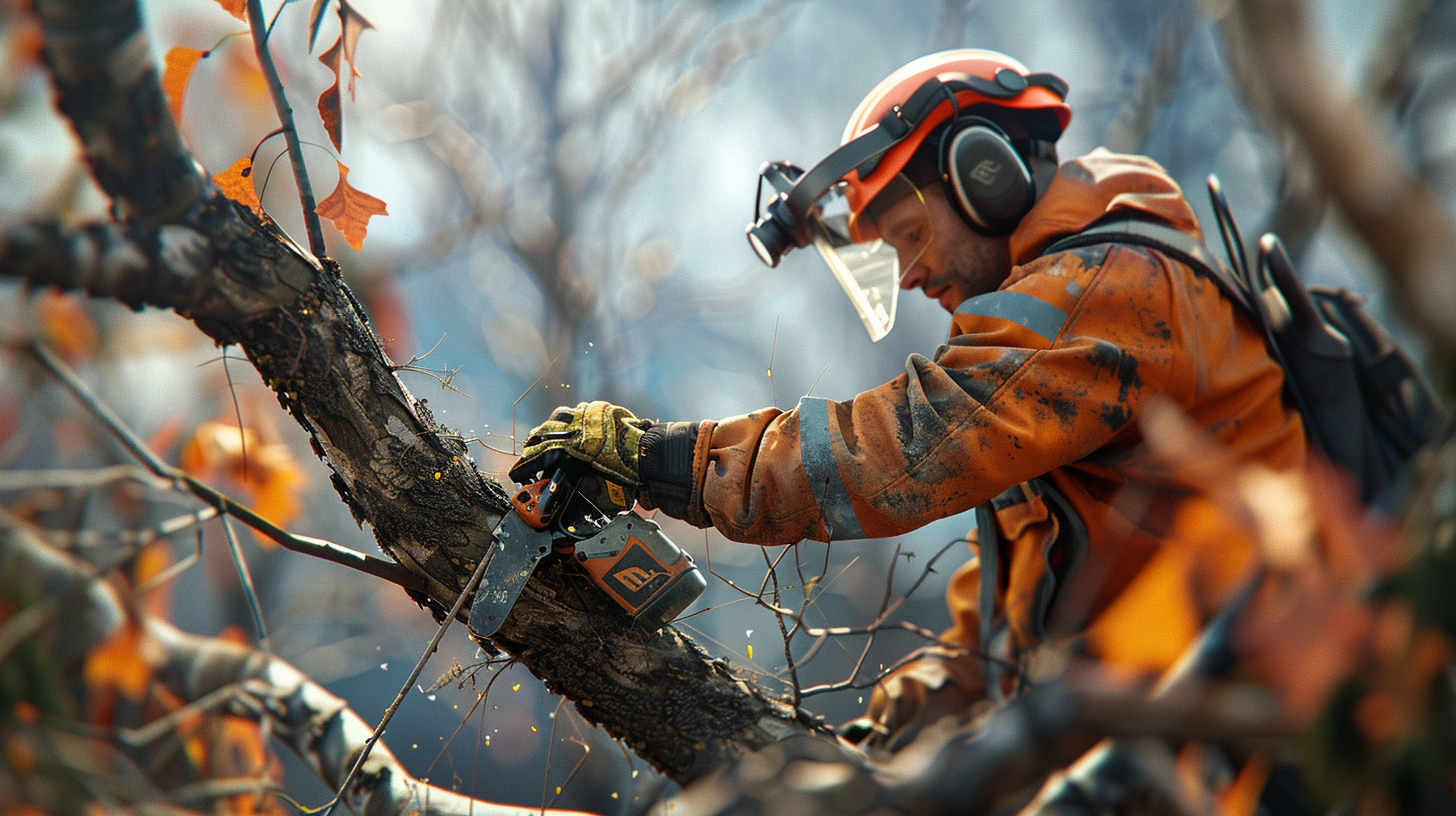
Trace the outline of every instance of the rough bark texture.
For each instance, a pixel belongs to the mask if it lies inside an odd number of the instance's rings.
[[[449,608],[475,568],[507,503],[502,489],[479,472],[459,435],[435,422],[429,411],[405,389],[331,260],[316,261],[277,228],[220,195],[182,145],[160,89],[135,1],[36,0],[60,109],[73,122],[93,174],[114,201],[120,224],[71,227],[45,222],[19,228],[0,238],[0,272],[30,282],[175,309],[220,344],[240,345],[284,406],[309,433],[315,452],[333,469],[332,482],[358,522],[370,525],[383,551],[425,579],[428,592],[414,596],[439,616]],[[580,710],[677,782],[688,782],[731,758],[789,736],[815,734],[819,727],[761,693],[676,631],[645,632],[585,592],[573,565],[545,564],[498,635],[498,642]]]

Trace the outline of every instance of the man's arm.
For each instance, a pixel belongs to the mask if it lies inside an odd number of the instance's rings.
[[[1115,441],[1135,442],[1138,433],[1131,423],[1146,396],[1167,392],[1185,406],[1194,399],[1195,385],[1171,377],[1180,337],[1166,327],[1195,320],[1193,301],[1180,291],[1191,273],[1149,252],[1102,248],[1041,258],[1019,269],[1010,287],[967,301],[954,319],[956,336],[931,359],[912,354],[901,377],[843,403],[806,396],[793,411],[770,409],[697,426],[695,444],[677,448],[675,468],[685,467],[683,450],[692,450],[692,484],[701,498],[683,508],[682,517],[701,526],[711,523],[730,538],[764,544],[895,535],[968,509],[1021,482],[1080,459]]]

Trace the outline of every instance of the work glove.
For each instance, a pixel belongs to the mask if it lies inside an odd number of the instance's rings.
[[[652,423],[634,416],[628,409],[602,401],[595,401],[570,408],[563,406],[555,409],[548,420],[532,430],[525,443],[521,458],[510,470],[510,478],[522,484],[546,470],[548,457],[559,451],[585,463],[610,480],[635,493],[642,483],[639,468],[639,448],[644,430]]]

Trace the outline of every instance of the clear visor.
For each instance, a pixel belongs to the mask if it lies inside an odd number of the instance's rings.
[[[916,186],[902,174],[891,181],[867,206],[855,208],[854,188],[843,183],[830,189],[817,199],[807,214],[816,247],[854,305],[873,342],[888,334],[894,324],[901,275],[917,262],[931,241],[931,221],[924,197]]]

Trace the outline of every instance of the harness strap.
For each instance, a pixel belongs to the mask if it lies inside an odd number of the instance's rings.
[[[984,670],[986,692],[990,700],[997,703],[1002,702],[1003,696],[1000,678],[1000,666],[995,660],[992,652],[995,629],[993,625],[999,564],[1000,537],[995,524],[992,502],[987,502],[975,507],[979,565],[979,642]]]
[[[1165,223],[1126,213],[1116,213],[1102,219],[1078,233],[1058,240],[1041,253],[1046,255],[1078,248],[1107,244],[1128,244],[1157,250],[1190,267],[1197,273],[1214,281],[1225,295],[1258,327],[1264,327],[1262,315],[1255,307],[1252,294],[1232,273],[1228,268],[1212,255],[1202,241]]]

